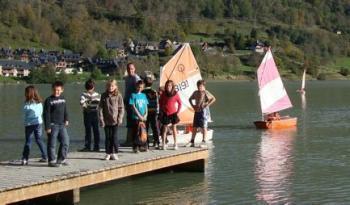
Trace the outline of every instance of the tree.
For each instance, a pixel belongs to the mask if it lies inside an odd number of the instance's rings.
[[[68,75],[63,71],[62,71],[58,74],[57,79],[57,80],[62,81],[64,83],[68,82]]]
[[[96,57],[99,58],[106,59],[110,56],[108,56],[108,52],[106,48],[100,44],[98,44],[97,49]]]
[[[29,80],[28,78],[29,83],[35,84],[48,83],[53,83],[56,79],[56,75],[55,70],[53,66],[48,66],[46,67],[33,69],[29,75]]]
[[[222,0],[206,0],[204,10],[202,12],[203,16],[214,19],[217,18],[222,17],[224,12],[224,5]]]
[[[255,41],[258,37],[258,31],[254,28],[252,28],[250,34],[250,38],[255,39]]]
[[[103,74],[102,74],[101,70],[96,67],[94,67],[92,72],[91,73],[90,77],[95,80],[101,80],[103,78]]]

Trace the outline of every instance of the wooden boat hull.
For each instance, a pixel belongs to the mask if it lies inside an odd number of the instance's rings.
[[[284,119],[269,121],[255,121],[254,123],[257,129],[282,129],[286,128],[295,127],[297,126],[297,118],[284,118]]]

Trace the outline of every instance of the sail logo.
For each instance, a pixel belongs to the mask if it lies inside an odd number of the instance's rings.
[[[177,68],[179,72],[184,72],[185,70],[185,66],[183,64],[179,64]]]
[[[189,85],[188,80],[186,80],[179,83],[180,84],[175,85],[175,90],[179,92],[180,91],[182,91],[189,87]]]

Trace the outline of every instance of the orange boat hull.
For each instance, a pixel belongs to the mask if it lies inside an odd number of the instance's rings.
[[[296,127],[297,125],[297,118],[284,118],[284,119],[269,121],[255,121],[254,123],[257,129],[281,129],[285,128]]]

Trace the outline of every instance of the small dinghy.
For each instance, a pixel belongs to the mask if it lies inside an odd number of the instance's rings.
[[[293,127],[297,126],[297,118],[288,116],[280,117],[278,112],[293,107],[284,86],[279,73],[272,54],[271,49],[268,49],[258,69],[257,73],[259,88],[259,93],[262,116],[263,120],[254,122],[256,128],[261,129],[279,129]]]

